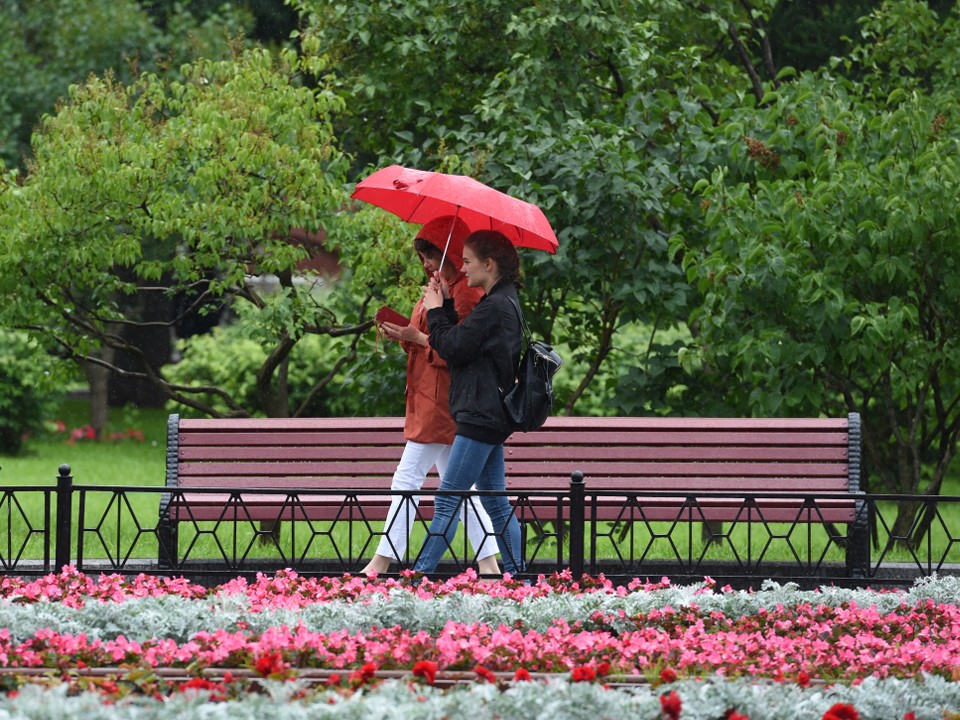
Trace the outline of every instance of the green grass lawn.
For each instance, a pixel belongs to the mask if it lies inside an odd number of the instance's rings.
[[[143,441],[130,438],[98,442],[83,440],[67,443],[70,431],[88,423],[86,401],[65,400],[57,417],[67,428],[66,432],[46,432],[28,440],[21,455],[0,458],[0,481],[5,485],[55,486],[59,465],[70,464],[75,483],[82,485],[113,486],[163,486],[165,481],[166,410],[113,409],[108,432],[126,435],[128,430],[142,431]],[[655,524],[649,530],[634,524],[634,531],[621,535],[622,527],[607,527],[595,545],[598,559],[644,560],[701,558],[705,562],[731,560],[797,561],[796,553],[804,559],[808,542],[814,548],[813,557],[832,562],[843,561],[843,550],[829,539],[823,527],[812,526],[772,526],[775,537],[742,524],[717,543],[704,543],[699,526]],[[287,557],[267,538],[259,524],[243,523],[202,524],[182,526],[180,541],[181,554],[189,548],[190,558],[244,557],[294,561],[319,557],[368,558],[375,548],[381,524],[340,523],[332,529],[328,523],[281,523],[279,545],[289,553]],[[157,537],[141,528],[153,529],[158,519],[160,493],[131,494],[129,504],[111,492],[90,492],[85,509],[87,527],[97,526],[97,533],[85,533],[84,557],[156,558]],[[9,539],[21,533],[24,525],[43,527],[44,502],[40,492],[0,503],[0,557],[42,558],[41,538],[35,534],[22,549]],[[930,537],[935,556],[960,563],[960,545],[951,539],[960,537],[960,504],[944,502]],[[546,561],[556,557],[556,536],[539,539],[530,530],[527,551]],[[910,561],[916,558],[899,548],[884,558],[888,561]],[[415,553],[422,541],[423,528],[416,528],[410,550]],[[891,524],[895,508],[890,504],[881,507],[881,516]],[[955,476],[944,494],[960,494]],[[463,547],[462,532],[454,547]]]
[[[50,419],[62,421],[67,429],[63,433],[47,431],[27,440],[21,454],[14,456],[0,456],[0,480],[5,485],[40,485],[55,484],[60,464],[69,464],[76,483],[118,485],[164,485],[164,480],[167,411],[161,409],[116,408],[111,410],[108,433],[124,433],[128,430],[142,430],[144,440],[127,439],[99,442],[80,440],[68,445],[69,432],[89,423],[88,402],[80,399],[65,400],[56,417]]]

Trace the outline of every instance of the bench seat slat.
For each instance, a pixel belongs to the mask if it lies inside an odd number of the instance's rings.
[[[624,499],[604,498],[587,504],[586,517],[607,521],[694,522],[742,522],[763,520],[770,523],[815,522],[851,522],[855,516],[855,506],[852,500],[818,500],[816,509],[803,508],[802,501],[787,499],[761,499],[755,505],[745,506],[742,497],[700,499],[693,507],[673,497],[650,497],[634,504],[625,504]],[[356,495],[302,496],[296,501],[280,495],[260,495],[247,493],[237,497],[230,494],[202,494],[174,500],[168,509],[169,517],[179,521],[191,520],[200,521],[235,520],[252,522],[302,520],[327,521],[351,516],[355,519],[383,521],[391,501],[391,495]],[[520,519],[530,519],[528,513],[540,510],[538,518],[542,523],[557,519],[556,512],[559,507],[564,519],[569,519],[569,506],[552,496],[538,497],[534,495],[523,499],[515,509]],[[420,515],[425,519],[432,518],[433,498],[425,495],[420,502]]]

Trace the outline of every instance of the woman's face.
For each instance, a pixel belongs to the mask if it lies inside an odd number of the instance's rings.
[[[487,290],[495,284],[496,280],[496,265],[490,259],[484,260],[480,260],[469,246],[465,246],[463,254],[463,266],[462,271],[466,277],[467,283],[470,287],[480,287]]]
[[[429,256],[418,250],[417,254],[423,267],[428,275],[432,277],[434,273],[438,270],[440,263],[440,258]]]

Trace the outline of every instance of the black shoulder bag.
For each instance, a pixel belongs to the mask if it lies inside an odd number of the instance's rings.
[[[562,359],[549,344],[533,339],[525,322],[518,304],[513,298],[509,298],[517,313],[526,343],[526,348],[516,372],[516,383],[503,394],[503,406],[508,420],[515,431],[529,431],[539,429],[551,413],[553,402],[552,378],[562,364]]]

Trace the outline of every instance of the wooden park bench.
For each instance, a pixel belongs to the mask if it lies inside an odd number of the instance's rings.
[[[845,548],[847,571],[853,576],[869,564],[869,539],[865,506],[860,494],[860,419],[856,413],[846,418],[766,418],[552,417],[540,431],[513,434],[505,446],[507,488],[521,522],[538,526],[570,519],[571,478],[584,480],[583,517],[587,523],[697,523],[712,529],[719,523],[784,523],[788,526],[819,524],[829,529],[831,540]],[[166,493],[160,507],[161,562],[177,563],[176,525],[185,522],[245,522],[324,521],[373,523],[385,520],[390,501],[389,487],[404,445],[402,418],[206,419],[183,419],[171,414],[168,430]],[[424,487],[418,520],[430,520],[437,479],[433,473]],[[834,528],[845,524],[845,535]]]

